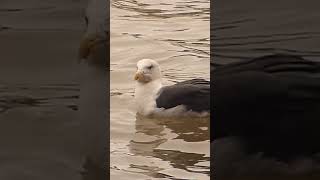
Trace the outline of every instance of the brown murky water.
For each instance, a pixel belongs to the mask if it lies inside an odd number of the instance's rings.
[[[123,180],[148,179],[191,179],[204,180],[209,179],[210,156],[209,143],[209,118],[189,119],[150,119],[136,115],[133,99],[134,87],[133,75],[135,71],[136,62],[143,58],[151,58],[157,60],[162,68],[165,84],[170,84],[174,82],[195,78],[195,77],[209,79],[209,41],[210,31],[209,10],[210,4],[209,0],[192,1],[176,0],[146,1],[114,0],[111,3],[111,65],[110,69],[111,91],[111,128],[110,153],[111,179]]]
[[[79,93],[79,89],[76,64],[79,44],[84,30],[83,12],[87,5],[86,0],[76,1],[54,0],[33,0],[29,1],[5,0],[0,2],[0,47],[1,51],[0,74],[0,134],[1,150],[0,179],[69,179],[81,179],[80,171],[82,166],[81,153],[79,149],[80,136],[78,131],[79,125],[77,114],[77,101]]]
[[[212,28],[212,40],[214,43],[212,56],[215,64],[220,65],[266,55],[277,53],[281,53],[299,55],[312,60],[318,60],[320,55],[318,42],[319,38],[320,27],[318,21],[320,15],[318,12],[317,0],[312,0],[307,2],[303,2],[298,0],[291,1],[287,0],[281,1],[262,1],[257,4],[252,0],[245,0],[240,2],[232,0],[216,1],[215,8],[214,20]]]

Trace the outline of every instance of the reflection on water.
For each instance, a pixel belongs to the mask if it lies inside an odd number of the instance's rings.
[[[185,142],[196,142],[207,141],[209,138],[209,118],[177,119],[151,119],[137,116],[136,123],[136,131],[134,136],[129,145],[129,151],[132,155],[157,158],[167,162],[174,168],[182,169],[188,172],[195,173],[201,172],[209,175],[209,166],[196,165],[199,163],[209,161],[210,159],[207,154],[191,153],[170,149],[161,148],[161,145],[169,141],[177,141],[181,140]],[[165,170],[158,167],[156,168],[151,168],[144,166],[139,166],[132,164],[129,166],[146,171],[145,173],[153,177],[162,177],[160,176],[173,177],[168,175],[165,175],[158,171]],[[176,135],[174,138],[166,136],[168,131]]]
[[[125,180],[130,179],[134,180],[159,178],[164,179],[209,179],[209,119],[152,119],[136,116],[133,99],[134,85],[133,76],[137,61],[143,58],[152,58],[159,62],[162,69],[164,84],[168,85],[174,82],[195,78],[202,78],[209,79],[209,45],[209,16],[209,0],[192,1],[176,0],[144,1],[124,0],[112,0],[111,5],[111,80],[111,140],[110,144],[111,158],[111,179]]]

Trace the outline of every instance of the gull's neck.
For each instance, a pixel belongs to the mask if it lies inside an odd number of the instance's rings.
[[[156,99],[158,95],[159,90],[161,89],[162,85],[161,79],[157,79],[147,83],[141,83],[137,82],[135,92],[135,99],[138,113],[142,114],[143,115],[150,115],[156,107]]]
[[[93,65],[89,65],[85,63],[79,64],[80,68],[80,112],[81,118],[86,119],[91,119],[96,118],[102,114],[105,110],[106,104],[107,106],[105,97],[108,90],[107,87],[107,71],[102,67],[95,66]]]

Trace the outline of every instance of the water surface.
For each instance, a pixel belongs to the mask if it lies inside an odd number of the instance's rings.
[[[233,0],[217,1],[214,6],[214,10],[212,26],[212,44],[213,46],[212,59],[214,63],[219,65],[265,55],[276,53],[285,53],[289,54],[300,55],[306,58],[315,60],[319,59],[320,53],[320,49],[318,45],[320,38],[320,27],[318,20],[320,17],[316,0],[305,2],[297,0],[291,1],[287,0],[281,1],[262,1],[257,4],[254,0],[245,0],[240,2]]]
[[[0,70],[0,136],[1,148],[0,179],[49,179],[81,179],[82,160],[79,144],[80,140],[79,125],[77,114],[77,103],[79,88],[76,65],[77,61],[77,52],[84,28],[83,14],[87,1],[43,0],[20,1],[14,0],[5,0],[0,2],[0,40],[1,55]]]
[[[208,0],[193,1],[175,0],[148,1],[115,0],[111,2],[111,80],[111,140],[110,144],[111,160],[111,179],[123,180],[130,179],[199,179],[204,180],[209,179],[210,154],[209,149],[209,118],[153,119],[137,116],[134,107],[133,95],[134,91],[134,83],[133,78],[137,61],[143,58],[152,58],[159,62],[162,69],[165,85],[184,80],[195,78],[204,78],[209,80],[209,55],[210,51],[209,42],[210,17],[209,10],[210,4]]]

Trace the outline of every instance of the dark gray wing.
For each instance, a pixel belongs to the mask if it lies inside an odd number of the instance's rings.
[[[167,109],[175,107],[179,105],[185,105],[187,109],[187,110],[191,110],[196,112],[209,111],[210,111],[210,82],[202,79],[193,79],[191,80],[183,81],[171,86],[166,86],[164,87],[160,90],[158,98],[156,99],[157,107],[159,108],[163,108]]]
[[[259,152],[263,151],[265,155],[274,155],[281,158],[292,156],[297,154],[314,153],[320,151],[320,144],[313,141],[320,138],[320,134],[319,130],[320,124],[319,118],[320,114],[320,63],[306,60],[298,56],[286,55],[270,55],[243,62],[235,63],[216,68],[213,74],[214,91],[213,96],[214,101],[213,106],[213,119],[210,124],[212,128],[211,140],[231,136],[243,137],[250,147],[249,150]]]

